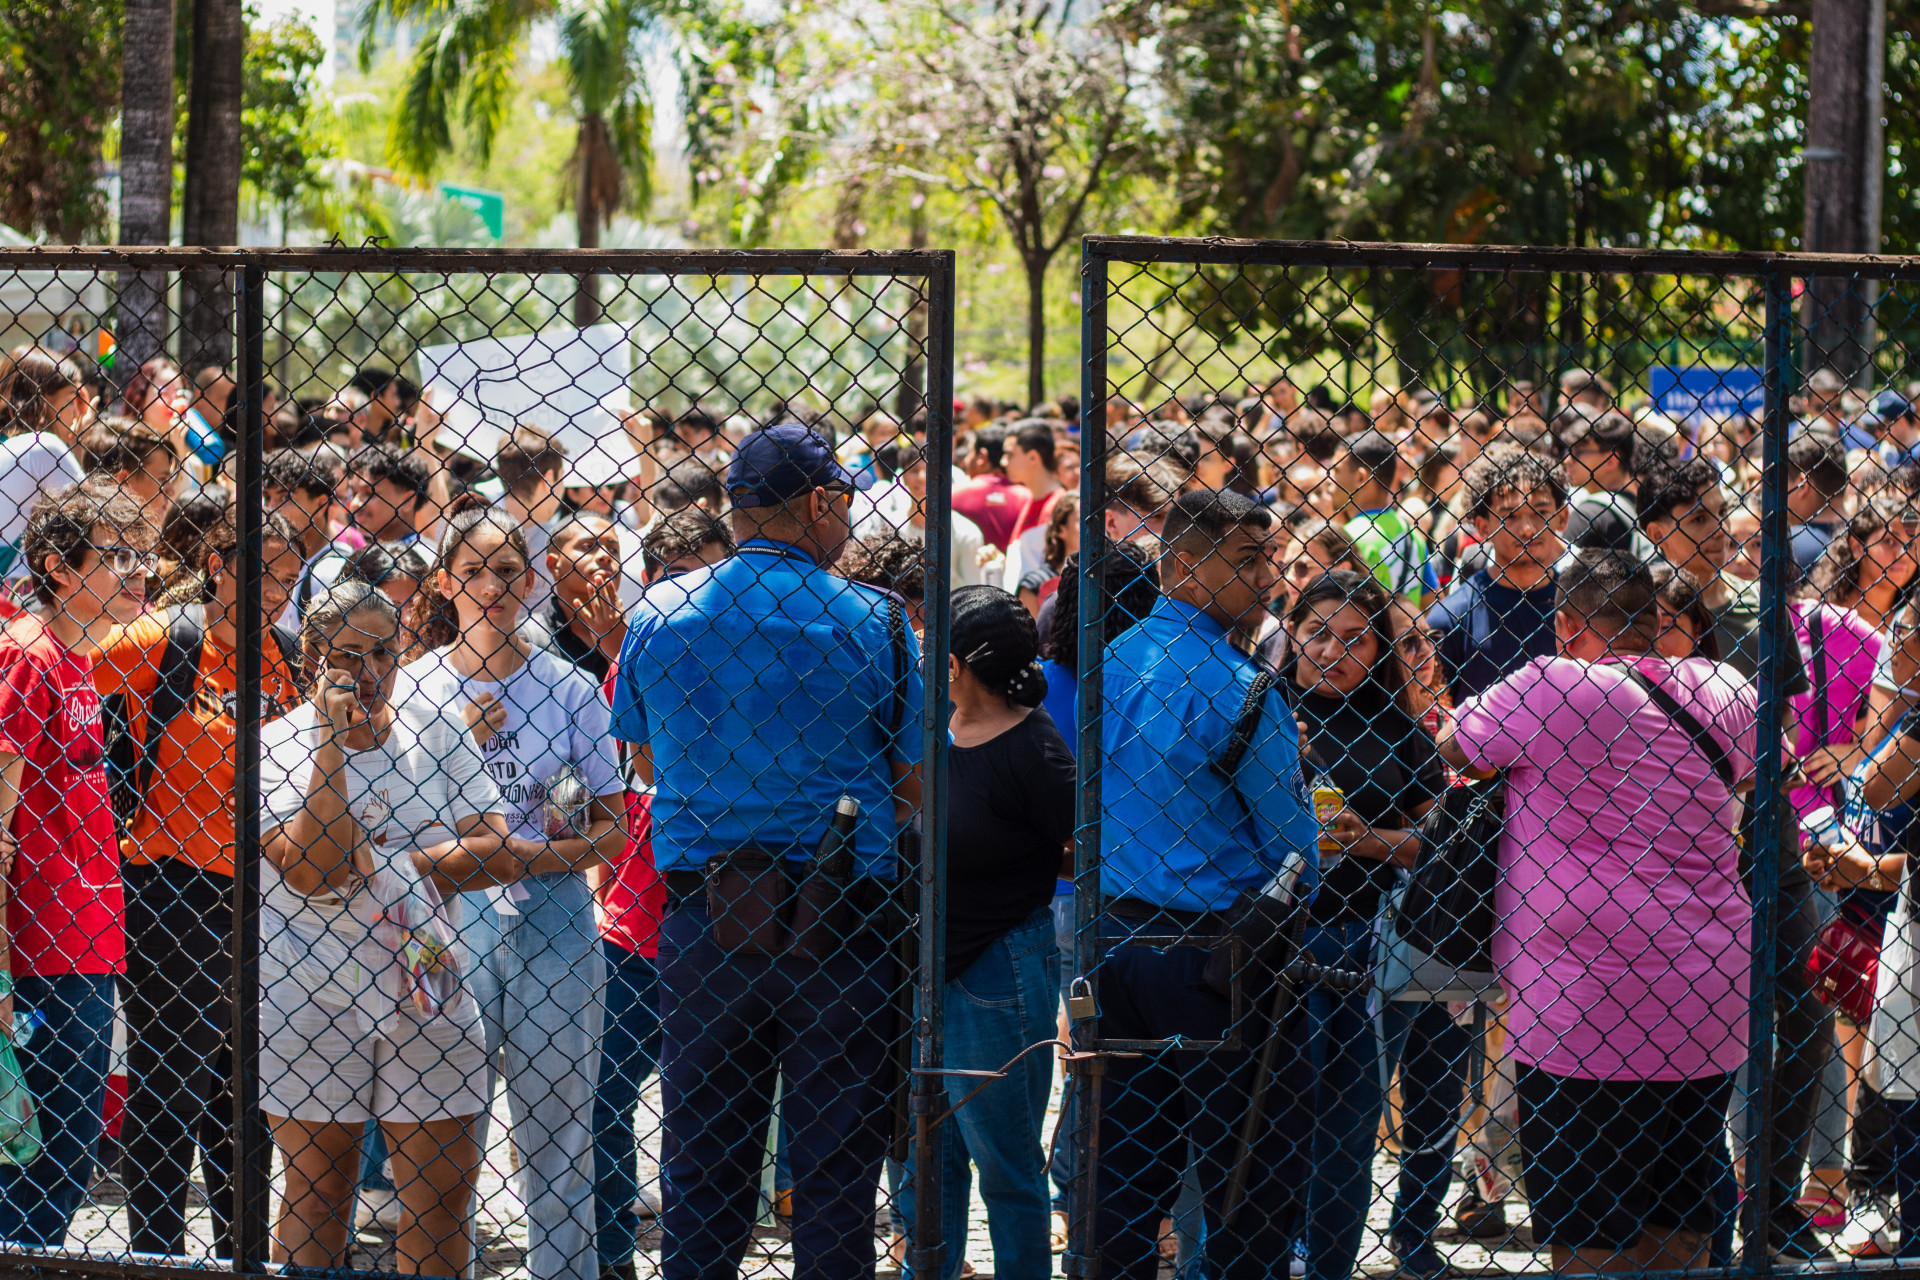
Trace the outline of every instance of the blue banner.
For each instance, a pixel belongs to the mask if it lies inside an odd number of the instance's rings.
[[[1758,421],[1762,414],[1764,401],[1761,370],[1743,365],[1720,369],[1703,366],[1676,366],[1658,365],[1649,370],[1650,390],[1657,410],[1678,422],[1695,427],[1707,420],[1721,421],[1748,418]]]

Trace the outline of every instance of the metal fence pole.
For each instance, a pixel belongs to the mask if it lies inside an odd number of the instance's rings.
[[[236,468],[238,542],[234,569],[240,587],[238,630],[239,686],[235,797],[234,954],[231,975],[232,1041],[229,1054],[234,1070],[233,1268],[238,1272],[259,1272],[269,1255],[267,1138],[259,1104],[259,1026],[258,983],[260,815],[260,750],[262,647],[267,623],[261,609],[263,490],[265,270],[250,264],[239,271],[235,311],[240,333],[239,387],[242,398]]]
[[[919,955],[915,1066],[911,1098],[917,1149],[914,1168],[915,1214],[910,1264],[915,1275],[932,1280],[944,1274],[943,1185],[937,1117],[946,1109],[946,1078],[932,1073],[944,1067],[943,993],[944,983],[948,718],[948,646],[950,609],[953,424],[952,419],[954,256],[948,251],[926,280],[930,324],[927,385],[926,593],[923,604],[924,674],[922,825],[919,896]]]
[[[1074,974],[1089,976],[1098,965],[1099,947],[1094,932],[1099,893],[1102,670],[1105,601],[1102,589],[1106,546],[1104,517],[1107,440],[1107,261],[1083,240],[1082,296],[1081,529],[1079,572],[1077,751],[1079,789],[1075,836]],[[1069,1138],[1075,1149],[1074,1175],[1069,1191],[1069,1247],[1061,1265],[1067,1277],[1096,1277],[1095,1226],[1098,1182],[1101,1058],[1086,1058],[1073,1064]],[[1076,1051],[1091,1050],[1096,1027],[1092,1018],[1075,1017],[1070,1007],[1070,1037]]]
[[[1784,824],[1788,815],[1783,795],[1780,751],[1758,751],[1750,857],[1753,906],[1749,1019],[1747,1177],[1742,1239],[1743,1268],[1750,1274],[1764,1274],[1771,1268],[1767,1243],[1772,1186],[1770,1152],[1776,1101],[1773,1095],[1777,915]],[[1787,567],[1791,562],[1786,491],[1791,349],[1790,282],[1776,271],[1765,276],[1763,449],[1760,577],[1761,599],[1757,742],[1780,743],[1785,726],[1784,661],[1788,646],[1796,643],[1786,610]]]

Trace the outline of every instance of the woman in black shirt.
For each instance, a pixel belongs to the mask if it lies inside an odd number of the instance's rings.
[[[1072,755],[1041,703],[1046,690],[1034,621],[1013,595],[993,587],[973,586],[953,591],[951,602],[949,805],[944,1066],[948,1069],[998,1070],[1025,1048],[1054,1036],[1057,966],[1050,904],[1074,821],[1076,774]],[[1050,1088],[1053,1053],[1032,1053],[941,1126],[948,1280],[956,1280],[964,1261],[971,1164],[978,1169],[995,1260],[993,1274],[1003,1280],[1045,1280],[1053,1273],[1042,1130]],[[911,1162],[898,1199],[896,1221],[912,1224]],[[948,1093],[954,1105],[976,1086],[978,1079],[958,1078]]]
[[[1404,695],[1402,668],[1395,659],[1390,595],[1371,575],[1333,570],[1307,585],[1287,615],[1287,654],[1279,674],[1295,714],[1305,728],[1314,785],[1338,787],[1346,803],[1324,832],[1322,859],[1322,884],[1311,908],[1305,943],[1317,963],[1363,972],[1371,969],[1374,920],[1398,868],[1411,867],[1420,847],[1415,827],[1445,786],[1444,765]],[[1350,1280],[1371,1198],[1371,1162],[1382,1101],[1379,1050],[1364,991],[1343,995],[1317,987],[1308,994],[1309,1047],[1315,1096],[1305,1238],[1308,1280]]]

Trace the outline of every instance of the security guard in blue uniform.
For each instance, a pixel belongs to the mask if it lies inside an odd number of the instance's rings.
[[[1210,940],[1225,931],[1246,932],[1244,905],[1266,892],[1284,908],[1263,918],[1284,930],[1288,911],[1309,899],[1318,879],[1317,828],[1303,782],[1295,721],[1241,646],[1261,621],[1276,581],[1267,538],[1272,519],[1266,509],[1231,491],[1197,491],[1180,496],[1165,519],[1160,572],[1164,594],[1146,618],[1110,643],[1103,660],[1101,936],[1108,950],[1099,972],[1099,1036],[1104,1040],[1222,1041],[1237,1030],[1242,1047],[1108,1058],[1101,1079],[1100,1161],[1095,1226],[1099,1276],[1150,1279],[1156,1274],[1158,1223],[1171,1212],[1191,1155],[1205,1199],[1207,1271],[1226,1280],[1286,1277],[1299,1214],[1309,1122],[1300,1103],[1303,1061],[1291,1042],[1292,1017],[1273,1027],[1267,986],[1247,982],[1246,1010],[1235,1027],[1223,969]],[[1127,945],[1129,935],[1197,937],[1199,946]],[[1262,1073],[1257,1055],[1267,1036],[1280,1037],[1270,1073]],[[1243,1150],[1243,1123],[1252,1108],[1258,1116]]]
[[[827,442],[809,428],[788,424],[757,431],[743,440],[726,476],[738,549],[732,558],[649,590],[629,623],[614,694],[613,732],[634,746],[640,777],[654,783],[652,852],[669,890],[659,949],[664,1118],[662,1277],[681,1280],[737,1274],[760,1208],[758,1189],[775,1080],[784,1080],[782,1110],[793,1173],[793,1244],[795,1280],[853,1280],[873,1274],[876,1189],[884,1158],[891,959],[873,923],[894,873],[895,842],[919,794],[921,684],[918,648],[896,599],[828,572],[849,537],[849,506],[862,480],[838,465]],[[814,855],[854,803],[849,864],[836,876]]]

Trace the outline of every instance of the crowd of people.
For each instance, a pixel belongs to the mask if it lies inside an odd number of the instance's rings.
[[[244,697],[260,706],[260,1104],[273,1141],[275,1261],[341,1268],[358,1228],[390,1232],[396,1271],[457,1277],[475,1266],[476,1192],[501,1098],[534,1280],[631,1280],[644,1248],[672,1278],[734,1274],[765,1210],[787,1227],[797,1277],[965,1271],[969,1197],[976,1186],[1002,1280],[1052,1275],[1064,1250],[1105,1275],[1353,1276],[1376,1199],[1392,1198],[1383,1245],[1406,1280],[1449,1276],[1448,1239],[1509,1240],[1524,1214],[1559,1272],[1730,1263],[1743,1202],[1777,1261],[1920,1254],[1920,927],[1902,886],[1920,762],[1914,587],[1920,530],[1920,419],[1909,387],[1862,400],[1827,372],[1805,380],[1787,449],[1791,550],[1783,741],[1758,742],[1762,620],[1758,445],[1749,424],[1673,422],[1589,370],[1499,387],[1469,406],[1408,388],[1357,402],[1280,377],[1239,394],[1106,404],[1097,520],[1081,512],[1081,405],[957,403],[953,455],[931,451],[923,419],[776,404],[750,414],[631,413],[632,475],[598,472],[528,424],[483,447],[453,436],[405,377],[369,367],[327,401],[268,403],[258,691],[241,688],[233,380],[152,361],[121,389],[67,356],[23,347],[1,361],[0,855],[9,867],[0,1018],[38,1105],[39,1155],[0,1167],[0,1242],[60,1248],[102,1165],[114,1022],[124,1024],[127,1092],[116,1145],[132,1251],[188,1253],[196,1157],[219,1257],[233,1253],[235,752]],[[1409,882],[1439,855],[1453,798],[1494,786],[1503,798],[1488,974],[1395,964]],[[950,575],[942,953],[916,955],[929,573]],[[1749,1020],[1758,761],[1777,749],[1787,783],[1771,954],[1776,1033],[1769,1072],[1750,1078]],[[943,1120],[928,1151],[905,1105],[916,974],[943,981]],[[1075,876],[1082,715],[1099,707],[1099,867]],[[1828,982],[1836,927],[1880,953],[1865,1010]],[[950,563],[927,563],[929,469],[951,468]],[[1098,637],[1082,646],[1082,527],[1100,529]],[[1100,1037],[1144,1047],[1085,1066],[1093,977]],[[936,1160],[940,1211],[914,1203],[918,1161]],[[1749,1112],[1771,1115],[1764,1168],[1748,1160]],[[1093,936],[1075,936],[1075,888],[1092,894]],[[657,1129],[658,1192],[640,1175]]]

